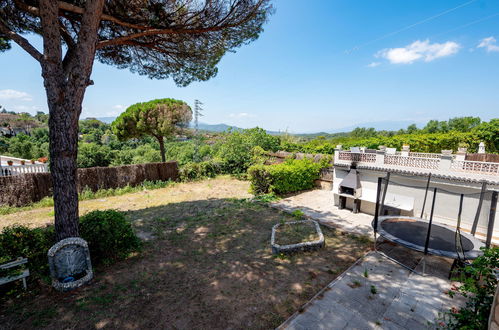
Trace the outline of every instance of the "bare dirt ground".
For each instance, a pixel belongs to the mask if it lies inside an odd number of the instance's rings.
[[[218,179],[157,190],[150,204],[140,206],[135,196],[120,196],[115,208],[129,210],[125,213],[137,230],[151,235],[142,252],[122,262],[96,270],[96,278],[90,286],[68,293],[56,293],[47,285],[42,285],[41,293],[16,299],[0,307],[0,328],[20,329],[45,327],[51,329],[150,329],[262,329],[275,328],[347,268],[369,249],[369,240],[364,237],[345,234],[333,229],[323,228],[326,244],[324,249],[292,255],[272,255],[270,245],[271,228],[275,223],[297,220],[291,216],[262,204],[242,199],[247,183],[224,179]]]

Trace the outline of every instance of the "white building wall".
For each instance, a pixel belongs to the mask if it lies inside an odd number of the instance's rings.
[[[463,204],[461,229],[470,230],[474,220],[480,197],[481,184],[458,182],[432,178],[430,187],[437,187],[437,195],[434,212],[434,220],[452,226],[456,226],[459,206],[460,194],[465,194]],[[402,201],[403,207],[412,204],[411,210],[403,210],[401,215],[420,216],[426,188],[427,177],[410,177],[398,175],[391,173],[391,181],[405,185],[388,185],[387,198],[392,195],[394,199]],[[360,179],[362,188],[361,205],[361,212],[374,215],[375,205],[378,177],[386,177],[386,172],[361,169],[357,169]],[[486,236],[490,207],[490,202],[484,201],[482,206],[480,219],[477,229],[477,237]],[[339,186],[342,180],[348,173],[347,168],[335,167],[333,185],[334,201],[335,205],[339,205]],[[430,214],[433,192],[430,188],[426,202],[423,218],[429,218]],[[494,239],[499,241],[499,210],[497,210],[494,231]],[[346,207],[351,209],[353,205],[353,199],[348,197]],[[488,186],[488,189],[498,189],[499,187]],[[443,190],[449,191],[458,195],[447,193]],[[473,197],[465,195],[474,193]]]

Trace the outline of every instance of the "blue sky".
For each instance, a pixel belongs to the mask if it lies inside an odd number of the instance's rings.
[[[179,88],[170,80],[154,80],[98,63],[94,67],[92,78],[96,84],[87,89],[82,117],[101,117],[117,115],[131,104],[157,98],[170,97],[184,100],[192,105],[196,98],[204,103],[205,115],[201,121],[208,123],[225,123],[242,127],[260,126],[268,129],[295,132],[309,132],[335,129],[358,124],[381,121],[413,121],[419,123],[432,119],[444,120],[454,116],[474,115],[486,120],[499,116],[499,0],[428,1],[424,0],[324,0],[320,1],[278,0],[274,2],[276,11],[258,40],[223,58],[219,66],[219,75],[207,82],[194,83],[187,87]],[[0,55],[0,104],[14,111],[47,111],[45,94],[38,64],[16,46],[8,52]],[[40,46],[39,38],[29,37],[33,43]]]

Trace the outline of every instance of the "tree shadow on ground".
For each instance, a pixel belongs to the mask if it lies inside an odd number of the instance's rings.
[[[9,328],[34,328],[44,310],[50,309],[42,319],[43,325],[53,328],[210,328],[216,329],[235,328],[275,328],[366,252],[370,247],[369,241],[362,237],[341,233],[332,229],[323,228],[327,246],[320,250],[279,256],[272,255],[270,245],[271,227],[278,222],[297,220],[291,216],[263,204],[234,199],[210,199],[177,203],[127,212],[127,216],[136,230],[150,237],[142,253],[114,265],[97,270],[95,280],[92,285],[70,293],[58,293],[51,291],[36,297],[32,301],[10,306],[8,311],[0,319]],[[14,314],[13,307],[19,308]]]

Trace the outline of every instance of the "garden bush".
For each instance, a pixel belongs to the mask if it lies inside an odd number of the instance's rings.
[[[0,234],[0,264],[14,260],[20,257],[28,258],[28,266],[31,273],[31,277],[35,278],[48,277],[49,271],[47,253],[50,248],[54,243],[55,236],[53,227],[37,228],[32,229],[24,226],[16,225],[15,226],[4,228]]]
[[[248,172],[251,183],[251,189],[253,193],[258,194],[273,193],[280,194],[284,194],[313,188],[315,180],[319,178],[319,173],[321,169],[328,166],[327,161],[316,163],[309,159],[296,160],[290,159],[283,163],[274,165],[255,165],[249,168]]]
[[[499,248],[495,247],[488,249],[484,249],[484,255],[475,259],[471,265],[466,266],[460,277],[455,279],[463,283],[461,286],[449,292],[452,297],[456,292],[460,292],[463,296],[467,298],[466,305],[462,308],[458,310],[454,309],[445,315],[440,326],[450,329],[487,329],[489,317],[496,289],[498,283],[495,272],[499,267]]]
[[[188,181],[200,179],[205,178],[212,178],[219,174],[224,173],[223,169],[222,164],[212,161],[206,161],[197,163],[195,162],[190,162],[181,167],[179,171],[180,177],[182,181]]]
[[[80,218],[80,236],[88,242],[93,265],[107,264],[118,259],[124,258],[131,253],[139,250],[141,245],[139,238],[133,232],[131,226],[122,213],[113,210],[93,211]],[[50,226],[42,228],[29,228],[25,226],[18,225],[4,228],[0,234],[0,264],[22,257],[28,258],[28,265],[31,274],[30,280],[49,277],[49,271],[47,253],[50,248],[55,242],[54,227]]]
[[[80,235],[88,242],[92,260],[97,263],[109,263],[115,260],[124,258],[131,253],[140,249],[141,244],[140,240],[133,231],[131,225],[126,219],[123,213],[113,210],[106,210],[102,211],[93,211],[81,217],[80,218]]]

